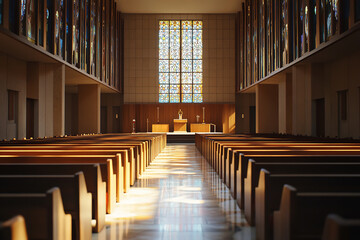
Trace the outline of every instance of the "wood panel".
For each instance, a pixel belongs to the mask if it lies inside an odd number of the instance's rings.
[[[205,122],[215,124],[217,128],[217,131],[223,131],[223,125],[224,121],[228,121],[229,117],[235,114],[235,104],[185,104],[181,103],[177,104],[124,104],[122,112],[122,132],[132,132],[132,120],[136,119],[136,132],[146,132],[147,126],[147,118],[148,120],[148,129],[151,129],[152,124],[157,123],[157,107],[159,107],[159,124],[169,124],[169,131],[173,133],[174,129],[173,119],[178,119],[178,112],[180,108],[183,113],[183,119],[188,119],[188,128],[190,123],[196,123],[196,115],[200,115],[200,122],[203,122],[203,107],[205,107]],[[229,126],[229,123],[224,125]]]

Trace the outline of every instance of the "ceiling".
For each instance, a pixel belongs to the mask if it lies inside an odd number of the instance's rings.
[[[235,13],[241,9],[241,2],[244,0],[116,0],[118,8],[118,10],[124,13]]]

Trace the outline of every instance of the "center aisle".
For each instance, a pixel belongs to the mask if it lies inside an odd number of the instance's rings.
[[[115,213],[106,216],[107,226],[100,234],[93,234],[93,240],[114,239],[179,239],[183,240],[192,239],[244,239],[248,240],[255,239],[254,229],[249,227],[235,201],[231,196],[229,191],[221,181],[218,176],[197,150],[194,144],[169,144],[162,153],[155,159],[136,183],[117,205]]]

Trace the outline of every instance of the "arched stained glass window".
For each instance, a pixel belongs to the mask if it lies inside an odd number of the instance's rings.
[[[177,103],[181,102],[186,103],[199,103],[203,102],[202,85],[203,73],[203,66],[202,55],[203,51],[202,38],[202,21],[159,21],[159,103]]]

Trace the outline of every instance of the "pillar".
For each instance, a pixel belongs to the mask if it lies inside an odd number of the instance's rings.
[[[256,133],[278,133],[279,124],[278,123],[279,116],[278,109],[278,84],[258,84],[256,87]]]
[[[100,133],[100,102],[101,92],[100,85],[96,84],[90,84],[88,85],[79,85],[78,88],[78,124],[78,129],[79,133]]]

